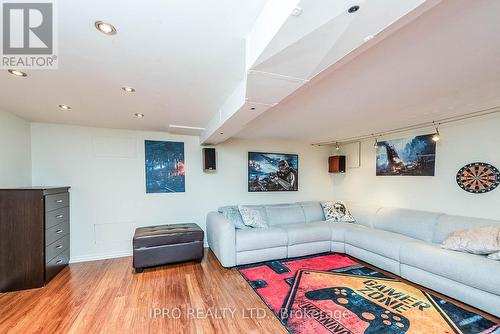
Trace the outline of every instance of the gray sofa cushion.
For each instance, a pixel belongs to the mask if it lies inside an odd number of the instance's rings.
[[[319,201],[310,201],[306,202],[300,202],[296,203],[298,204],[302,207],[305,217],[306,224],[307,223],[312,222],[323,221],[326,219],[325,218],[323,210]]]
[[[282,204],[280,205],[271,205],[265,206],[267,217],[268,224],[271,226],[281,225],[282,224],[288,224],[305,223],[305,216],[301,206],[297,204]]]
[[[463,302],[467,304],[480,309],[498,317],[500,317],[500,307],[499,296],[488,292],[465,285],[454,280],[449,279],[409,265],[401,264],[400,267],[401,277],[423,286],[439,292],[445,295]],[[489,334],[499,334],[494,331]]]
[[[394,260],[399,261],[399,254],[400,248],[403,244],[408,243],[419,242],[419,240],[395,233],[379,230],[366,228],[368,229],[349,229],[345,231],[345,241],[346,243]]]
[[[356,223],[369,227],[373,227],[373,222],[376,216],[376,213],[379,211],[380,207],[374,206],[366,206],[354,204],[348,204],[348,207],[352,216],[354,217]]]
[[[455,216],[449,215],[443,215],[438,218],[438,222],[434,231],[433,240],[431,240],[435,243],[442,243],[448,235],[453,232],[474,228],[482,227],[487,226],[493,226],[500,227],[500,221],[494,220],[483,219],[468,217]]]
[[[366,229],[366,227],[362,225],[355,223],[347,223],[335,222],[331,222],[331,234],[331,241],[340,242],[344,242],[345,240],[345,234],[347,230],[364,229]]]
[[[387,208],[381,208],[377,213],[374,221],[373,222],[373,227],[379,229],[401,234],[410,237],[428,242],[432,242],[434,233],[434,229],[437,224],[438,218],[443,214],[405,209]]]
[[[242,229],[249,228],[251,227],[244,225],[243,219],[237,206],[223,206],[218,209],[219,214],[220,213],[230,222],[238,229]]]
[[[488,259],[486,256],[470,254],[443,249],[438,245],[421,243],[410,243],[402,245],[400,252],[400,259],[401,263],[427,271],[434,274],[498,295],[500,295],[500,284],[497,283],[500,276],[500,264],[496,261]]]
[[[236,231],[236,252],[246,251],[269,248],[277,247],[282,246],[286,246],[288,240],[286,231],[282,229],[274,227],[269,227],[271,228],[261,229],[256,228],[252,229],[241,229]]]
[[[330,231],[330,227],[328,223],[322,221],[318,222],[295,224],[285,224],[275,226],[287,232],[288,238],[288,246],[293,245],[321,241],[330,241],[331,232]]]

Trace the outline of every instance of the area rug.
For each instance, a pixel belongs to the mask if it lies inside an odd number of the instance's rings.
[[[238,267],[239,272],[274,313],[290,333],[315,334],[325,333],[348,334],[405,334],[453,334],[500,334],[500,325],[445,300],[361,265],[344,255],[329,253],[314,256],[266,262]]]

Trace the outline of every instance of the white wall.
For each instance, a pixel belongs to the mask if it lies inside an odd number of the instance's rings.
[[[351,168],[343,175],[334,175],[333,180],[333,186],[335,198],[357,203],[417,209],[461,215],[496,219],[500,219],[500,188],[486,194],[470,194],[461,189],[457,184],[455,179],[457,171],[465,165],[477,161],[491,163],[500,169],[500,116],[471,120],[440,127],[441,139],[437,144],[436,167],[436,175],[432,177],[386,176],[375,176],[375,163],[376,155],[372,140],[363,142],[361,152],[361,168]],[[357,160],[355,144],[340,150],[346,153],[348,161]],[[403,134],[382,139],[400,138],[407,136]],[[433,133],[431,129],[417,133],[422,134]]]
[[[30,123],[10,113],[0,111],[0,187],[22,187],[31,185],[31,158]]]
[[[205,229],[205,215],[219,206],[242,203],[255,204],[327,199],[332,197],[331,177],[327,172],[329,148],[283,141],[252,141],[232,140],[217,146],[218,170],[215,174],[202,173],[201,150],[198,137],[169,135],[165,133],[105,129],[36,123],[32,123],[32,136],[33,183],[48,185],[71,185],[71,251],[72,261],[118,256],[129,254],[131,250],[131,240],[135,227],[139,226],[181,222],[195,222]],[[144,139],[185,141],[186,193],[145,194]],[[247,193],[247,151],[299,153],[299,192]]]

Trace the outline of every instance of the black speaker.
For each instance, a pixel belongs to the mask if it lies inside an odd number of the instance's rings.
[[[204,171],[215,171],[216,169],[216,152],[215,148],[203,148],[203,166]]]

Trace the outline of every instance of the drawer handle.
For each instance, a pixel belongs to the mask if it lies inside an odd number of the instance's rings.
[[[61,228],[60,230],[58,230],[54,233],[58,234],[61,234],[63,231]]]
[[[55,217],[59,219],[65,217],[61,214],[59,215],[58,215]]]
[[[56,200],[56,203],[63,203],[63,201],[61,198],[60,200]]]
[[[62,245],[58,245],[57,247],[56,245],[56,249],[60,249],[64,247]]]
[[[63,262],[63,260],[60,260],[56,261],[56,264],[59,264]]]

